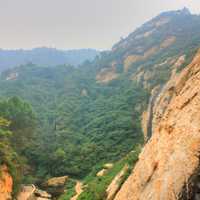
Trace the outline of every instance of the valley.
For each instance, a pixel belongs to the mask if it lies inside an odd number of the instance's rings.
[[[199,150],[199,106],[200,32],[200,16],[192,14],[185,8],[181,10],[164,12],[147,22],[113,46],[112,50],[99,52],[93,60],[80,63],[78,67],[67,63],[48,65],[41,63],[29,63],[3,70],[0,76],[0,161],[2,176],[8,178],[0,178],[0,186],[0,199],[35,200],[49,199],[58,200],[183,200],[198,200],[198,196]]]

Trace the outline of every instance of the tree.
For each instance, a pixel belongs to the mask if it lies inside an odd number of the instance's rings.
[[[9,127],[11,122],[2,117],[0,117],[0,137],[1,139],[6,138],[11,135],[11,131],[8,130]]]
[[[7,128],[9,124],[9,130],[13,133],[11,137],[11,142],[13,146],[19,152],[24,150],[30,143],[33,137],[34,132],[36,127],[36,117],[30,105],[27,103],[23,101],[18,97],[13,97],[5,101],[0,101],[0,116],[2,116],[0,123],[4,123],[4,126],[7,125]],[[8,118],[8,121],[4,120]]]

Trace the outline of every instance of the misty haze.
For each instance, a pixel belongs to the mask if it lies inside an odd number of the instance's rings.
[[[200,200],[200,52],[200,3],[196,0],[156,0],[150,1],[138,0],[50,0],[22,0],[18,1],[0,0],[1,9],[0,16],[1,31],[0,44],[0,200]]]

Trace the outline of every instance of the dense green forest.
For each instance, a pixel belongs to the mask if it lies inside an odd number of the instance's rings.
[[[6,100],[0,100],[0,158],[0,164],[6,164],[9,168],[11,173],[14,180],[14,185],[15,187],[13,192],[15,193],[17,190],[18,184],[21,182],[22,178],[23,171],[26,167],[27,163],[27,158],[25,157],[26,151],[33,144],[33,140],[36,126],[36,117],[29,103],[23,101],[17,97],[13,97]]]
[[[200,40],[200,21],[199,16],[191,15],[187,13],[178,11],[179,12],[168,12],[160,15],[144,25],[114,46],[112,50],[103,52],[92,62],[88,61],[78,67],[69,65],[49,66],[29,64],[19,66],[1,73],[0,80],[0,135],[1,139],[0,158],[1,163],[7,163],[16,175],[16,181],[26,183],[35,183],[40,185],[47,179],[54,176],[68,175],[72,178],[79,179],[84,179],[84,183],[90,186],[80,195],[80,200],[87,199],[100,200],[105,198],[105,189],[117,173],[121,170],[125,163],[129,163],[129,174],[137,158],[139,152],[137,148],[139,144],[143,144],[143,136],[141,126],[142,111],[146,110],[152,89],[158,85],[161,89],[173,72],[178,73],[191,61],[199,46]],[[115,163],[114,169],[102,178],[97,178],[96,173],[107,162]],[[163,19],[168,22],[161,26],[157,26]],[[70,186],[71,194],[75,190]],[[136,153],[130,152],[137,149]],[[65,200],[70,198],[63,196]],[[73,180],[71,185],[75,186]],[[183,60],[180,63],[180,56]]]
[[[19,95],[33,104],[34,111],[37,113],[38,127],[35,131],[37,135],[32,146],[25,152],[28,158],[36,169],[36,177],[43,177],[64,175],[66,174],[79,177],[85,176],[95,164],[108,161],[115,161],[123,156],[133,148],[134,144],[142,140],[140,121],[141,111],[146,107],[148,94],[144,89],[140,88],[132,81],[121,78],[121,80],[114,81],[108,85],[98,85],[92,75],[90,79],[86,74],[83,77],[84,70],[76,69],[69,66],[64,66],[48,68],[31,65],[29,66],[20,67],[20,79],[10,84],[6,81],[1,82],[1,88],[7,88],[1,95],[8,96]]]

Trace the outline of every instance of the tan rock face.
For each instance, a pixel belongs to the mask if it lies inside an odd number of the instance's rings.
[[[110,169],[113,168],[113,163],[106,163],[103,167],[106,169]]]
[[[42,190],[36,189],[34,193],[35,196],[46,199],[50,199],[51,197],[51,195],[47,193],[47,192]]]
[[[155,30],[156,29],[152,29],[152,30],[146,32],[140,35],[136,35],[135,38],[136,39],[146,38],[152,35]]]
[[[120,188],[120,183],[122,180],[125,174],[128,170],[128,165],[125,165],[123,168],[116,176],[112,181],[108,187],[106,191],[107,195],[107,198],[105,199],[109,200],[113,200],[114,197],[117,192]]]
[[[6,165],[2,165],[1,167],[0,165],[0,200],[10,200],[12,199],[11,195],[13,187],[13,181],[11,176]]]
[[[117,63],[113,62],[111,65],[111,67],[101,69],[101,71],[97,74],[96,79],[98,83],[106,84],[113,80],[117,79],[119,75],[116,71],[116,67],[115,64]]]
[[[105,175],[107,171],[107,169],[103,169],[99,171],[96,175],[97,177],[101,177]]]
[[[66,182],[68,178],[68,176],[65,176],[61,177],[55,177],[48,180],[46,184],[48,187],[54,187],[63,186]]]
[[[17,198],[17,200],[51,200],[51,195],[49,194],[45,191],[37,189],[34,185],[23,185],[21,188],[21,190],[18,195]]]
[[[113,168],[113,164],[111,163],[106,163],[105,165],[104,163],[103,169],[99,171],[96,175],[97,177],[101,177],[105,175],[109,169]]]
[[[24,200],[31,199],[34,195],[34,193],[36,189],[34,185],[29,185],[27,186],[23,186],[21,187],[21,191],[19,193],[17,197],[17,200]]]
[[[176,37],[174,36],[170,36],[172,37],[167,38],[161,43],[160,47],[162,48],[166,48],[170,46],[176,41]]]
[[[159,47],[155,46],[152,47],[146,51],[145,51],[143,55],[133,55],[135,54],[127,56],[124,60],[124,71],[127,72],[132,64],[133,64],[139,61],[142,61],[152,56],[158,52],[159,51]]]
[[[83,191],[83,184],[79,181],[77,181],[75,188],[76,193],[75,196],[72,197],[71,200],[77,200],[80,195]]]
[[[115,198],[115,200],[177,200],[185,185],[196,172],[199,166],[200,148],[200,51],[189,66],[183,70],[181,74],[175,79],[173,85],[165,92],[171,92],[170,99],[167,103],[167,105],[161,116],[161,119],[155,124],[153,136],[145,146],[139,157],[139,160],[134,169],[132,174],[125,183]],[[163,95],[167,95],[164,92]]]

